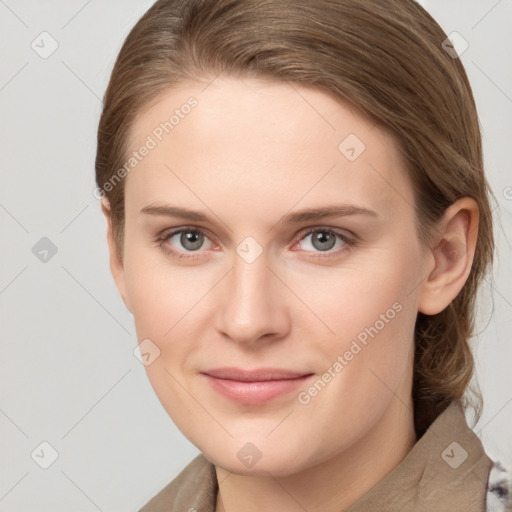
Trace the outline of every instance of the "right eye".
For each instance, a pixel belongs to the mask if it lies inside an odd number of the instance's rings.
[[[161,249],[166,253],[181,259],[182,258],[192,258],[194,259],[199,256],[194,255],[188,256],[187,253],[194,253],[199,252],[205,241],[205,240],[209,240],[205,231],[197,227],[186,227],[165,231],[159,238]],[[173,249],[177,245],[181,245],[182,249]],[[211,247],[216,246],[210,241]]]

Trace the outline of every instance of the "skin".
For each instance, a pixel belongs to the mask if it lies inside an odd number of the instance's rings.
[[[149,337],[161,353],[145,370],[164,408],[185,436],[215,465],[220,486],[216,510],[340,511],[353,503],[398,465],[416,441],[411,397],[414,347],[414,325],[418,311],[433,315],[446,307],[462,288],[472,264],[479,215],[475,202],[466,197],[451,206],[441,220],[431,246],[423,247],[417,237],[413,192],[401,154],[391,136],[346,105],[317,90],[284,83],[218,77],[208,87],[195,81],[172,88],[138,117],[131,130],[130,147],[135,151],[168,115],[194,95],[199,104],[127,176],[125,186],[126,223],[123,261],[116,255],[107,200],[101,202],[107,220],[111,270],[123,300],[134,317],[139,342]],[[367,326],[372,326],[397,302],[402,308],[346,365],[307,404],[299,403],[298,394],[309,389],[311,383],[262,405],[240,405],[217,393],[199,372],[228,365],[245,369],[279,367],[313,374],[317,381]],[[335,204],[354,205],[374,211],[376,215],[354,214],[286,225],[279,220],[288,213]],[[144,206],[173,205],[203,212],[210,220],[205,222],[141,213]],[[167,229],[202,227],[207,233],[199,250],[182,245],[179,234],[157,241]],[[334,247],[324,251],[305,230],[311,227],[330,228],[355,241],[353,245],[337,237]],[[337,148],[348,134],[356,134],[367,148],[351,162]],[[236,247],[250,235],[263,251],[251,264],[238,255]],[[236,455],[246,443],[253,443],[262,457],[249,468]],[[182,258],[166,253],[159,244],[174,249]]]

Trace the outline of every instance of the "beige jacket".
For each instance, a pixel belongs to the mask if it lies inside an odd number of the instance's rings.
[[[492,489],[489,476],[494,463],[487,455],[480,440],[468,426],[461,406],[453,402],[431,425],[403,460],[383,479],[358,500],[342,512],[455,512],[499,512],[511,510],[508,496],[498,496],[499,492]],[[177,477],[147,503],[139,512],[215,512],[218,485],[214,465],[201,454],[194,459]]]

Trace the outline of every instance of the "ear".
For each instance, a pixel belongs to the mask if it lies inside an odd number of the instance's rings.
[[[478,207],[475,201],[469,197],[465,197],[452,204],[446,211],[438,225],[434,239],[433,247],[429,251],[435,263],[426,281],[421,285],[418,306],[419,311],[427,315],[434,315],[445,309],[459,293],[468,278],[473,262],[477,239],[479,216]]]
[[[110,205],[108,199],[104,198],[101,201],[101,205],[102,211],[106,218],[107,222],[107,240],[109,249],[110,269],[118,290],[128,310],[133,314],[126,290],[124,265],[117,251],[112,228],[112,217]]]

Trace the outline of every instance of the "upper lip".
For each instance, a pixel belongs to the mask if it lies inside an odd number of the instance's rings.
[[[250,370],[246,370],[230,367],[225,367],[208,370],[201,373],[217,378],[232,380],[243,382],[252,382],[276,380],[288,380],[310,375],[310,373],[300,372],[285,369],[273,368],[265,368]]]

